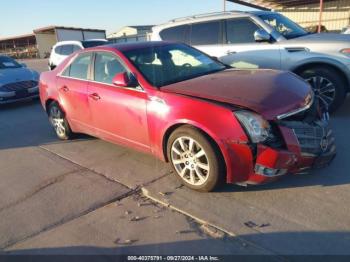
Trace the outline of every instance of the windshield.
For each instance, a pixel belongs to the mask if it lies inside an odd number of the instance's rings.
[[[223,70],[226,68],[223,64],[215,61],[203,53],[186,45],[180,44],[167,44],[169,45],[155,46],[134,50],[123,52],[129,59],[139,70],[148,81],[154,86],[159,87],[193,78]]]
[[[273,13],[271,14],[267,14],[259,15],[260,18],[265,22],[271,26],[278,32],[283,35],[286,39],[290,39],[299,37],[308,34],[303,28],[289,19],[282,15],[277,13]]]
[[[93,40],[95,41],[83,41],[82,44],[84,48],[89,48],[99,46],[108,44],[108,42],[107,41],[95,40],[97,41]]]
[[[13,59],[9,57],[4,56],[0,56],[0,69],[6,69],[17,68],[21,68],[22,66],[17,62]]]

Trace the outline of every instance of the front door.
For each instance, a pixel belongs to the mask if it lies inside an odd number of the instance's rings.
[[[99,137],[119,143],[134,146],[146,151],[150,149],[146,109],[147,95],[141,88],[116,87],[112,82],[114,76],[119,73],[128,71],[119,58],[114,54],[110,52],[97,52],[95,56],[94,71],[93,75],[94,81],[89,85],[88,90],[89,103],[95,129]]]
[[[224,63],[237,68],[243,68],[256,69],[260,68],[279,69],[281,68],[281,57],[279,43],[265,42],[259,43],[255,41],[254,34],[258,29],[261,29],[256,23],[249,18],[236,18],[234,19],[230,19],[225,21],[226,34],[225,34],[223,47],[220,54],[218,54],[219,59]]]

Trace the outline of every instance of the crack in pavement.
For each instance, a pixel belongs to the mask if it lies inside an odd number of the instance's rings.
[[[8,204],[0,209],[0,213],[7,209],[8,209],[17,205],[27,200],[43,190],[52,185],[59,182],[63,181],[64,178],[69,175],[79,172],[83,170],[75,170],[68,172],[55,177],[42,182],[38,185],[30,192],[29,192],[17,200],[13,202]]]
[[[37,147],[39,148],[54,155],[75,165],[80,169],[89,171],[106,179],[111,182],[115,182],[126,187],[126,188],[134,190],[139,190],[145,186],[147,186],[169,175],[173,173],[173,171],[166,172],[165,174],[161,175],[160,176],[149,181],[147,181],[133,188],[132,188],[118,180],[109,177],[102,173],[96,171],[96,170],[83,166],[80,164],[60,154],[50,150],[50,149],[44,147],[44,146],[41,145]],[[121,155],[126,155],[126,153],[122,153]]]
[[[71,163],[77,166],[78,170],[61,175],[53,179],[49,180],[31,193],[23,197],[22,199],[11,204],[11,206],[25,200],[46,188],[62,180],[66,176],[73,173],[79,173],[86,170],[104,178],[109,181],[123,186],[130,190],[122,195],[111,199],[102,203],[98,203],[79,214],[69,217],[69,216],[53,224],[47,226],[36,232],[16,241],[6,244],[3,248],[7,248],[29,239],[54,228],[65,224],[88,214],[106,206],[116,201],[119,201],[130,196],[140,193],[148,199],[156,203],[158,203],[183,215],[190,221],[199,225],[212,227],[213,229],[223,233],[226,240],[233,239],[233,238],[237,239],[243,243],[246,243],[254,247],[271,253],[284,260],[280,255],[274,252],[249,241],[243,239],[234,233],[226,230],[210,223],[176,207],[152,197],[144,187],[151,184],[169,175],[172,171],[166,173],[152,180],[132,188],[115,179],[113,179],[105,175],[87,167],[83,166],[76,162],[62,155],[52,151],[41,145],[38,148]],[[194,227],[193,229],[199,234],[203,234],[213,238],[210,234],[203,232],[203,229]],[[1,211],[7,208],[0,209]]]
[[[0,245],[0,249],[6,249],[17,244],[27,240],[52,229],[65,224],[74,220],[82,217],[88,214],[106,206],[114,202],[119,201],[132,195],[140,192],[140,190],[131,190],[121,195],[112,198],[107,201],[104,201],[100,203],[97,203],[84,211],[76,215],[70,216],[68,216],[55,223],[49,225],[43,228],[39,231],[33,233],[23,238],[19,239],[15,241],[10,241],[1,246]]]
[[[258,249],[260,249],[269,252],[274,255],[282,261],[286,261],[286,258],[275,252],[266,248],[262,247],[255,243],[242,238],[238,235],[233,232],[227,230],[211,223],[207,221],[193,215],[175,206],[171,205],[171,204],[160,200],[152,196],[146,188],[142,187],[141,190],[142,194],[146,197],[155,202],[159,204],[175,211],[197,222],[198,224],[205,225],[209,226],[217,230],[222,232],[226,235],[226,239],[233,238],[239,239],[239,241],[247,243],[252,246]]]
[[[135,188],[131,188],[128,186],[118,181],[96,171],[81,165],[73,161],[42,146],[37,146],[42,150],[51,154],[57,156],[66,161],[78,167],[78,168],[73,171],[65,173],[54,178],[45,181],[37,186],[34,190],[20,198],[20,199],[12,203],[11,203],[0,209],[0,212],[4,211],[21,203],[25,201],[34,196],[43,190],[60,182],[63,181],[66,176],[71,175],[79,175],[81,172],[86,171],[90,172],[103,178],[110,182],[118,184],[121,186],[125,187],[128,191],[120,196],[114,197],[106,201],[100,202],[102,203],[97,203],[84,211],[78,214],[62,218],[61,220],[47,226],[35,232],[20,239],[14,241],[10,241],[6,243],[0,247],[1,249],[5,249],[34,237],[38,235],[54,228],[65,224],[69,222],[82,217],[88,214],[106,206],[116,201],[119,201],[135,194],[141,193],[141,187],[144,185],[140,185]],[[157,178],[147,182],[143,184],[145,185],[151,184],[169,174],[168,172],[158,178]]]
[[[50,153],[61,158],[62,159],[67,161],[75,165],[81,169],[84,170],[89,171],[106,179],[111,182],[120,184],[129,189],[133,189],[128,186],[124,184],[117,180],[111,178],[101,173],[97,172],[94,170],[87,167],[83,166],[76,162],[62,155],[52,151],[40,145],[40,146],[37,147],[40,148],[40,149]]]

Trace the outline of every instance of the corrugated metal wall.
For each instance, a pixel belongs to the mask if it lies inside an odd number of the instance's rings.
[[[342,29],[350,24],[350,0],[337,0],[339,1],[329,2],[324,4],[324,9],[322,23],[329,30],[334,31],[338,31]],[[319,4],[307,5],[299,7],[282,9],[276,11],[280,12],[294,21],[303,26],[306,27],[318,25],[319,15]]]

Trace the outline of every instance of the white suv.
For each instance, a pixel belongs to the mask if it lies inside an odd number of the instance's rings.
[[[207,14],[177,19],[153,28],[152,40],[160,40],[184,42],[191,45],[229,65],[238,68],[266,68],[291,71],[297,74],[310,83],[316,94],[328,107],[332,111],[336,110],[342,103],[350,89],[350,35],[329,33],[313,34],[307,32],[301,27],[277,12],[253,11],[251,12],[230,12]]]
[[[103,39],[93,39],[95,40],[73,41],[62,41],[53,46],[50,57],[49,62],[49,69],[52,70],[62,62],[63,60],[76,51],[88,48],[107,44],[108,42],[107,40]]]

